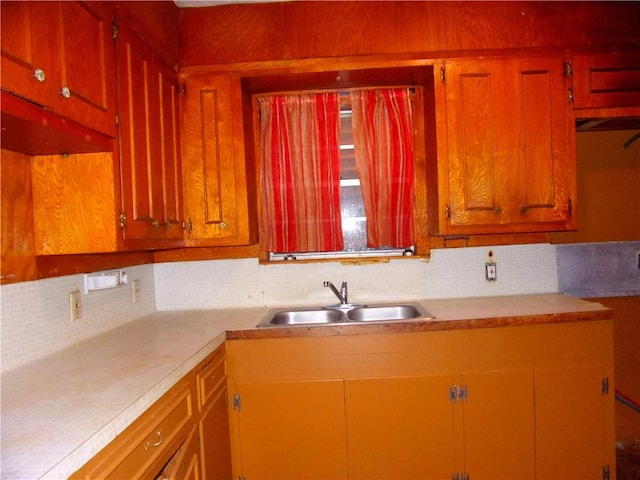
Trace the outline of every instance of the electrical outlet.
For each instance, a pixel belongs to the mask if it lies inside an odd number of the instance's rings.
[[[71,322],[76,321],[81,318],[80,292],[78,289],[69,293],[70,316]]]
[[[640,269],[640,250],[636,251],[636,264],[638,269]]]
[[[492,262],[485,264],[485,268],[486,280],[489,281],[496,281],[497,279],[497,267],[496,263]]]
[[[137,280],[132,280],[131,284],[132,286],[132,298],[134,303],[139,302],[140,300],[140,281],[136,279]]]

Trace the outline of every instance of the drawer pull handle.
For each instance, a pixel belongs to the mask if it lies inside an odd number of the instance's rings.
[[[163,439],[161,431],[158,431],[157,433],[158,441],[154,443],[147,442],[144,447],[146,452],[149,448],[153,447],[157,447],[159,446],[163,443]]]

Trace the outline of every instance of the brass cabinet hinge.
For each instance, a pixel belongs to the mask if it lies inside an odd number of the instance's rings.
[[[468,473],[460,472],[455,472],[457,473],[453,473],[451,477],[451,480],[468,480],[471,478],[470,477]]]
[[[127,219],[125,213],[121,213],[119,219],[119,224],[122,229],[126,228]]]
[[[445,83],[446,79],[445,71],[445,67],[443,66],[441,66],[440,69],[440,81],[443,83]]]
[[[608,395],[609,391],[609,382],[608,377],[603,377],[601,381],[601,391],[602,395]]]
[[[574,97],[573,88],[569,88],[568,91],[568,103],[573,103],[574,99]]]
[[[112,25],[112,37],[115,41],[116,40],[119,38],[119,29],[117,23],[114,21],[113,20],[111,27]]]
[[[451,215],[451,209],[449,205],[447,204],[445,207],[445,217],[446,219],[450,219]]]
[[[604,465],[602,469],[602,479],[605,480],[610,480],[611,476],[610,469],[609,465]]]
[[[573,71],[571,62],[565,62],[564,65],[564,76],[568,78],[572,77]]]

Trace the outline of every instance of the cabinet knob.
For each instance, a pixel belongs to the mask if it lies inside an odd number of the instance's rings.
[[[71,93],[70,89],[66,86],[63,86],[60,91],[60,93],[63,97],[67,99],[71,97]]]
[[[527,205],[523,205],[522,207],[521,205],[520,211],[522,214],[526,214],[528,210],[528,206]]]
[[[44,82],[46,78],[46,76],[44,70],[38,68],[34,70],[33,76],[36,80],[40,82]]]
[[[224,229],[227,228],[227,223],[225,222],[221,222],[220,224],[220,228]]]
[[[502,213],[502,209],[498,207],[497,206],[494,210],[495,213],[499,215],[500,214]]]
[[[151,223],[154,228],[158,228],[160,226],[160,222],[157,220],[152,220],[152,223]]]

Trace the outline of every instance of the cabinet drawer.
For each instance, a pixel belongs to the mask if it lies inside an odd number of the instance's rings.
[[[227,374],[225,352],[224,345],[221,345],[210,357],[203,368],[197,373],[196,377],[198,392],[198,406],[201,412],[208,403],[214,400],[216,392],[226,383]]]
[[[136,478],[153,478],[179,447],[194,424],[193,391],[192,376],[188,376],[180,382],[151,407],[128,428],[71,478],[94,478],[113,479]]]

